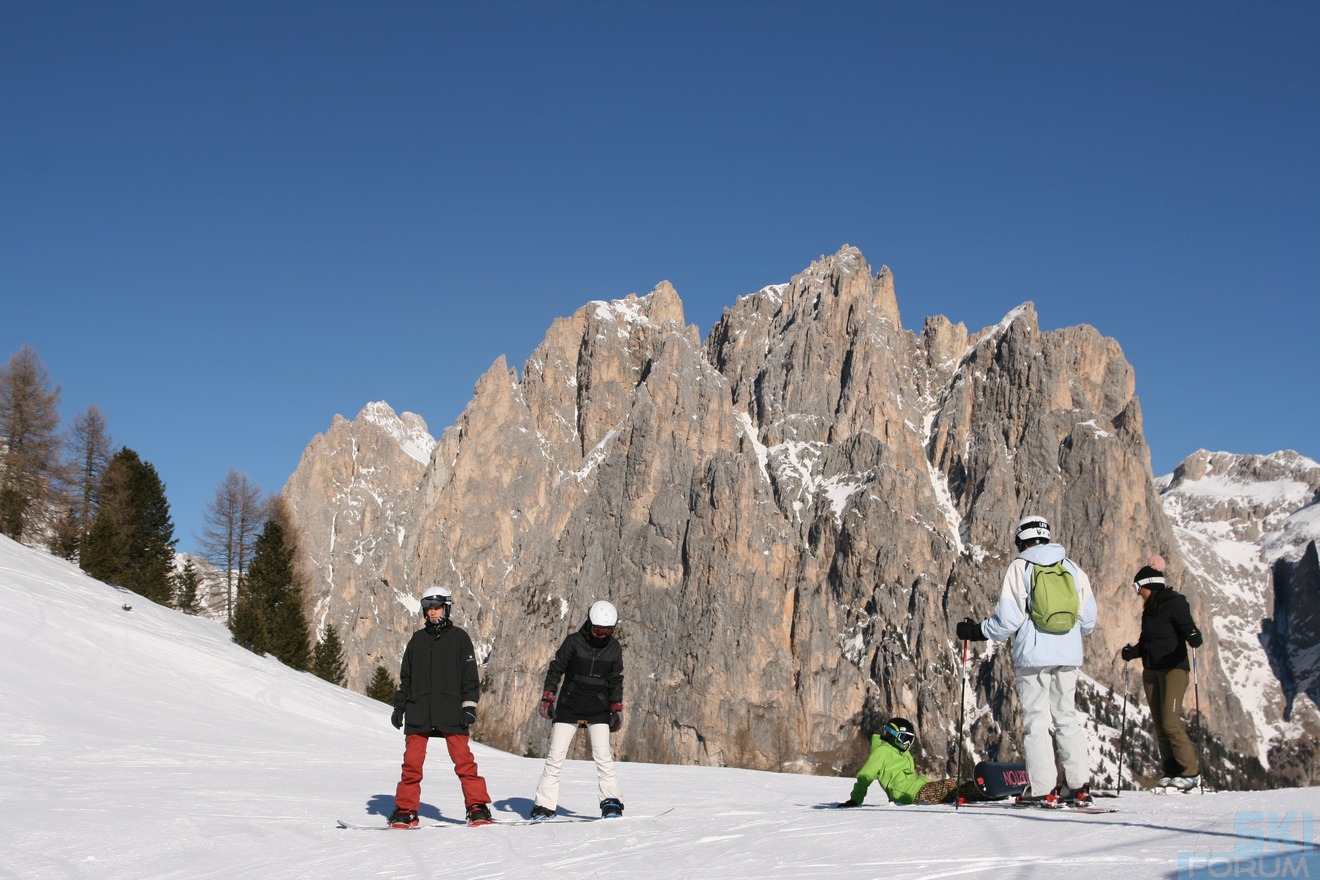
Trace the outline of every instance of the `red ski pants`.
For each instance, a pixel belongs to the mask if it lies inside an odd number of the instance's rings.
[[[479,775],[477,765],[470,749],[468,736],[455,734],[436,735],[443,737],[462,788],[465,806],[475,804],[488,804],[490,800],[484,779]],[[405,740],[405,749],[401,779],[396,789],[395,804],[396,808],[416,811],[419,806],[423,769],[429,737],[423,735],[407,734]]]

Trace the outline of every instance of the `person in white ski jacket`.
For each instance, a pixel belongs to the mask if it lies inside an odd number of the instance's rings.
[[[1012,638],[1011,655],[1016,669],[1060,666],[1081,667],[1083,660],[1083,637],[1095,630],[1097,607],[1088,577],[1066,554],[1065,549],[1057,543],[1045,543],[1025,547],[1009,566],[1003,578],[1000,598],[993,614],[981,624],[985,638],[998,642]],[[1053,634],[1042,631],[1033,625],[1027,612],[1027,597],[1031,588],[1031,568],[1033,564],[1050,565],[1060,561],[1072,575],[1079,592],[1080,613],[1077,626],[1063,634]]]
[[[1048,520],[1034,515],[1019,520],[1014,537],[1019,554],[1009,566],[1002,581],[1000,597],[993,614],[980,624],[968,619],[957,625],[959,639],[1004,641],[1012,638],[1011,656],[1016,670],[1016,686],[1024,716],[1024,749],[1030,784],[1020,802],[1052,805],[1063,799],[1082,804],[1090,801],[1090,771],[1086,738],[1075,708],[1076,681],[1083,658],[1082,639],[1095,629],[1098,608],[1086,573],[1068,557],[1062,545],[1052,543]],[[1068,631],[1057,634],[1042,631],[1032,620],[1028,607],[1033,565],[1047,566],[1060,562],[1072,576],[1078,595],[1077,621]],[[1055,749],[1064,769],[1066,788],[1058,784]]]

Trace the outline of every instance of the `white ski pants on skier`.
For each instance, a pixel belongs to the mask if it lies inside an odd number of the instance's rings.
[[[1075,789],[1091,781],[1087,740],[1075,707],[1075,691],[1079,669],[1071,666],[1054,666],[1041,668],[1021,668],[1016,671],[1016,685],[1024,717],[1024,749],[1031,794],[1038,796],[1050,793],[1058,782],[1055,755],[1056,750],[1064,772],[1065,782],[1070,789]]]
[[[578,724],[553,723],[552,737],[542,776],[536,789],[535,804],[554,811],[557,806],[562,767],[573,739],[578,729]],[[620,797],[610,745],[610,732],[607,724],[596,723],[587,725],[598,782],[598,801]]]

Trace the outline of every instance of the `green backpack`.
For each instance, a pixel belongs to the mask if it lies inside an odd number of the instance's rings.
[[[1050,565],[1032,564],[1031,587],[1028,599],[1029,616],[1039,630],[1052,634],[1063,634],[1069,632],[1077,623],[1080,610],[1080,596],[1071,573],[1064,566],[1062,560]]]

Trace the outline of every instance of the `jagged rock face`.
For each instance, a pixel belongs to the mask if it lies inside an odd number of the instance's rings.
[[[646,296],[589,305],[553,325],[518,377],[501,359],[478,381],[471,404],[441,438],[425,467],[379,445],[376,474],[366,478],[363,436],[385,437],[377,418],[340,421],[313,443],[285,491],[295,512],[319,620],[334,620],[351,651],[350,683],[361,689],[380,657],[392,668],[415,621],[416,597],[429,582],[446,582],[458,593],[457,620],[470,631],[486,666],[480,740],[512,752],[541,752],[548,730],[534,712],[546,663],[563,636],[581,623],[592,600],[608,598],[620,608],[627,667],[625,723],[619,751],[627,759],[850,773],[862,747],[858,729],[896,713],[917,721],[930,766],[950,753],[960,705],[960,653],[952,634],[956,619],[989,614],[1011,551],[1012,526],[1023,513],[1042,513],[1093,580],[1101,607],[1101,629],[1089,641],[1087,671],[1103,683],[1117,681],[1116,650],[1135,636],[1139,614],[1127,583],[1152,549],[1181,561],[1150,474],[1133,374],[1117,345],[1086,326],[1042,334],[1030,303],[975,336],[942,318],[929,319],[920,335],[902,329],[890,272],[873,273],[858,250],[846,247],[788,281],[737,300],[703,342],[667,282]],[[1019,733],[1006,651],[994,651],[974,661],[975,698],[995,713],[971,710],[978,750],[1017,749]],[[1215,724],[1241,738],[1248,725],[1231,697],[1215,707]]]
[[[1156,481],[1187,567],[1184,590],[1201,598],[1202,627],[1218,637],[1220,661],[1230,688],[1247,710],[1255,743],[1252,749],[1278,776],[1303,784],[1320,783],[1320,767],[1314,759],[1314,744],[1320,724],[1320,581],[1315,552],[1320,526],[1320,464],[1290,451],[1258,456],[1198,451],[1180,464],[1173,474]]]
[[[1311,541],[1297,561],[1278,560],[1272,568],[1275,592],[1274,615],[1267,628],[1280,667],[1285,699],[1284,719],[1291,719],[1299,698],[1305,694],[1313,705],[1320,705],[1320,619],[1320,568],[1315,541]]]
[[[336,415],[328,432],[312,439],[282,493],[299,536],[298,566],[307,586],[304,596],[315,632],[319,635],[327,622],[335,624],[343,643],[349,680],[361,691],[379,663],[397,675],[399,653],[396,634],[406,607],[419,608],[415,592],[402,578],[391,578],[403,539],[416,514],[417,487],[436,444],[421,417],[407,412],[400,418],[387,404],[369,403],[352,422]]]

